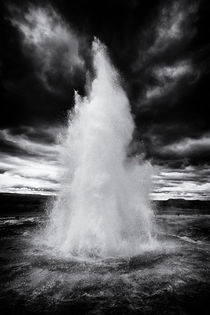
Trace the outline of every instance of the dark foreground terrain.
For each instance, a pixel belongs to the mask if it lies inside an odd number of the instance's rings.
[[[33,196],[14,196],[5,194],[0,196],[1,207],[0,228],[0,314],[141,314],[209,314],[210,304],[210,226],[209,203],[177,201],[160,202],[155,204],[158,245],[153,250],[149,249],[134,257],[127,257],[91,260],[65,259],[59,258],[47,249],[36,242],[36,235],[48,219],[43,209],[50,205],[50,200],[45,197]]]

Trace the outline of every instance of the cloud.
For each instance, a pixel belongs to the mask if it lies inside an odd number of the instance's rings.
[[[156,16],[143,31],[140,31],[137,46],[138,51],[136,58],[131,67],[135,78],[135,86],[139,85],[139,96],[137,97],[136,104],[137,107],[143,107],[146,105],[160,104],[162,98],[169,103],[173,100],[174,103],[183,93],[182,82],[187,86],[195,82],[199,76],[199,72],[193,61],[193,56],[191,52],[187,52],[187,48],[197,31],[195,22],[197,18],[199,3],[193,3],[186,0],[182,1],[174,1],[161,3],[156,12]],[[173,99],[167,98],[175,91]]]
[[[34,193],[45,194],[45,195],[54,193],[58,190],[59,186],[59,184],[46,179],[47,180],[43,179],[30,177],[24,178],[26,177],[17,174],[13,174],[10,172],[5,172],[4,174],[0,174],[1,190],[1,192],[28,193]]]
[[[17,27],[22,35],[22,41],[25,52],[33,58],[35,62],[37,75],[41,78],[45,85],[49,89],[56,89],[56,83],[60,78],[68,80],[75,77],[78,73],[84,70],[85,63],[81,52],[81,48],[84,43],[84,39],[75,32],[51,6],[37,8],[33,6],[30,6],[27,11],[23,12],[19,9],[13,7],[9,9],[12,13],[11,21],[14,26]]]
[[[192,24],[191,18],[196,14],[198,9],[198,5],[194,3],[189,5],[189,1],[174,1],[167,7],[162,7],[160,15],[160,19],[155,28],[155,39],[153,44],[148,51],[151,53],[155,53],[160,52],[167,49],[172,43],[175,44],[184,39],[193,37],[196,31],[195,27]]]
[[[45,159],[40,160],[36,158],[32,158],[14,157],[10,155],[4,154],[0,154],[0,169],[4,169],[4,173],[0,173],[0,190],[3,192],[24,192],[31,191],[40,193],[45,194],[56,192],[59,188],[59,174],[60,170],[57,162],[53,161],[43,160]]]
[[[17,150],[23,150],[21,154],[12,154],[6,150],[0,153],[0,192],[30,193],[43,194],[56,194],[60,188],[60,179],[64,170],[60,165],[59,156],[60,146],[54,138],[55,133],[60,131],[57,127],[50,127],[36,129],[35,127],[23,127],[18,130],[12,129],[5,129],[0,131],[0,140],[4,139],[11,146],[15,146]],[[198,139],[183,139],[175,144],[165,145],[157,141],[155,143],[156,146],[155,150],[159,150],[164,156],[165,165],[156,167],[156,172],[153,179],[154,187],[151,197],[155,199],[182,198],[191,199],[210,199],[210,185],[209,183],[210,171],[208,165],[196,166],[184,166],[177,168],[171,168],[167,166],[166,158],[169,150],[172,150],[173,161],[178,156],[191,152],[199,147],[209,147],[210,136],[207,135]]]
[[[14,155],[29,156],[40,158],[43,158],[51,160],[56,160],[59,150],[60,145],[56,139],[57,138],[61,137],[62,132],[64,132],[62,128],[50,127],[52,128],[43,128],[39,127],[37,133],[40,139],[36,139],[36,129],[33,127],[30,127],[23,129],[25,131],[21,133],[19,130],[19,134],[14,134],[12,129],[4,128],[6,129],[0,129],[0,144],[1,150]],[[54,142],[49,142],[49,134],[54,135],[58,135],[54,137]],[[43,138],[46,137],[46,140]]]
[[[150,158],[161,170],[154,178],[155,186],[153,196],[157,198],[185,197],[190,198],[207,198],[209,189],[209,175],[208,171],[209,159],[209,129],[208,116],[205,108],[208,108],[208,76],[199,78],[199,62],[208,52],[200,41],[205,39],[206,20],[202,17],[205,6],[200,12],[202,23],[196,24],[199,1],[181,0],[179,1],[159,1],[144,10],[142,4],[126,5],[117,19],[113,18],[108,22],[108,16],[114,17],[120,7],[114,5],[111,14],[109,6],[102,7],[106,14],[99,24],[92,14],[92,8],[88,5],[88,11],[75,10],[75,4],[68,2],[68,13],[63,5],[58,6],[70,20],[70,24],[51,6],[37,7],[31,4],[26,11],[23,5],[11,8],[10,13],[13,30],[8,26],[11,36],[7,36],[7,28],[3,38],[7,70],[2,72],[9,74],[4,79],[6,96],[3,100],[2,127],[0,131],[0,190],[14,192],[34,192],[49,193],[58,191],[61,170],[59,162],[59,147],[55,135],[61,131],[57,127],[26,127],[21,125],[42,121],[49,125],[57,123],[72,103],[71,89],[79,76],[85,77],[86,68],[85,51],[89,49],[85,38],[72,27],[71,18],[75,26],[88,32],[102,38],[109,48],[114,61],[122,74],[125,74],[125,80],[137,124],[136,132],[143,141],[146,151],[145,158]],[[37,80],[31,70],[31,60],[37,75],[41,80]],[[25,57],[23,59],[18,44],[20,39]],[[142,148],[136,147],[131,154],[142,150]],[[61,89],[62,93],[52,94],[49,90],[55,92]],[[196,37],[197,28],[202,37]],[[101,5],[98,6],[98,12],[100,17]],[[42,82],[47,89],[43,89]],[[6,122],[5,111],[8,117]],[[71,83],[66,86],[66,81]],[[132,7],[130,12],[128,6]]]
[[[148,125],[147,129],[144,129],[142,134],[137,135],[142,138],[144,142],[146,150],[146,158],[151,159],[152,163],[174,169],[178,167],[182,168],[190,165],[194,166],[209,165],[210,157],[210,134],[208,128],[199,123],[195,116],[191,118],[190,113],[191,108],[189,103],[189,112],[184,108],[184,113],[182,117],[182,111],[185,104],[181,104],[180,108],[174,107],[173,109],[171,106],[168,112],[165,108],[153,107],[159,114],[152,116],[152,124]],[[178,114],[177,115],[177,110],[181,110]],[[199,103],[198,106],[202,106]]]
[[[138,59],[136,63],[137,68],[144,66],[144,63],[164,53],[164,54],[170,49],[174,49],[174,46],[179,46],[182,43],[187,44],[188,41],[193,38],[196,33],[196,28],[194,23],[196,19],[198,10],[198,3],[193,3],[189,1],[175,1],[167,2],[160,8],[156,19],[154,19],[154,22],[150,21],[150,27],[144,30],[139,39],[139,50]],[[176,48],[174,52],[176,52],[177,47]]]
[[[154,74],[158,79],[163,81],[167,79],[171,80],[175,80],[183,76],[192,72],[192,66],[190,62],[188,61],[182,61],[171,66],[155,67],[153,68],[153,72]]]
[[[151,73],[155,79],[156,85],[149,87],[146,88],[145,98],[146,98],[145,102],[147,102],[151,100],[149,99],[155,98],[162,97],[166,95],[172,91],[183,79],[188,80],[194,81],[195,76],[197,76],[196,72],[190,60],[182,60],[184,61],[179,61],[175,63],[172,65],[162,65],[154,66],[151,71]]]
[[[152,194],[151,194],[154,199],[166,199],[173,198],[177,199],[179,198],[192,199],[196,199],[205,200],[210,198],[210,185],[209,181],[210,171],[208,166],[202,166],[202,168],[197,166],[188,166],[186,167],[172,170],[172,169],[165,167],[160,168],[159,172],[160,173],[154,176],[154,190]]]
[[[59,188],[59,179],[62,169],[59,163],[59,145],[55,140],[50,142],[42,139],[43,138],[49,139],[49,134],[55,135],[55,132],[58,132],[58,128],[41,128],[36,132],[35,127],[23,127],[21,134],[15,134],[14,130],[6,129],[0,130],[0,147],[2,141],[7,143],[7,150],[1,150],[0,157],[0,190],[3,192],[12,192],[48,194],[55,193]],[[36,133],[39,135],[43,134],[39,141],[36,137]],[[13,149],[13,154],[11,154],[11,146]]]
[[[205,134],[207,135],[204,135],[200,138],[196,139],[190,138],[185,138],[168,145],[163,146],[160,150],[161,153],[169,154],[173,154],[176,156],[190,156],[196,154],[202,154],[202,152],[209,152],[209,156],[210,154],[210,134]]]

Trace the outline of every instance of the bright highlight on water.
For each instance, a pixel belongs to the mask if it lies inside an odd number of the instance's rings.
[[[61,152],[62,162],[66,170],[63,178],[61,191],[50,215],[49,224],[47,228],[47,243],[63,255],[104,257],[122,255],[131,255],[139,253],[143,249],[153,245],[153,213],[150,207],[149,197],[151,165],[145,162],[140,162],[139,157],[128,157],[128,147],[131,142],[135,126],[131,113],[128,99],[120,83],[119,75],[116,70],[111,64],[105,48],[98,40],[94,40],[92,50],[95,73],[95,77],[86,97],[80,97],[76,92],[75,97],[75,107],[69,118],[69,125],[67,135]]]

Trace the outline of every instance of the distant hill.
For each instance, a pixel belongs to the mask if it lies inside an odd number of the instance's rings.
[[[0,193],[0,216],[13,215],[18,215],[28,213],[26,214],[31,214],[35,212],[38,212],[43,211],[46,207],[47,203],[49,203],[54,197],[47,196],[41,195],[30,195],[7,193]]]
[[[56,196],[32,195],[17,194],[7,193],[0,193],[0,216],[9,216],[25,214],[31,214],[39,212],[44,212],[48,205],[52,203]],[[177,214],[175,215],[184,214],[210,214],[210,200],[200,201],[202,200],[196,200],[174,199],[170,199],[166,200],[154,201],[151,203],[156,214]]]
[[[169,200],[165,200],[153,201],[154,208],[156,213],[159,214],[210,214],[210,200],[195,200],[175,199],[167,199]]]

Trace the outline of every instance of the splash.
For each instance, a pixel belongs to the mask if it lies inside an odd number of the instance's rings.
[[[138,157],[132,158],[127,156],[128,147],[132,139],[134,128],[134,123],[131,113],[128,99],[120,83],[119,75],[116,70],[111,64],[105,48],[99,41],[95,40],[92,48],[94,59],[95,78],[93,81],[87,97],[81,97],[75,92],[75,108],[69,119],[69,125],[62,152],[62,162],[66,169],[62,184],[62,188],[59,196],[50,215],[50,222],[47,230],[48,240],[51,246],[58,249],[64,255],[89,256],[102,256],[131,255],[137,253],[140,249],[151,245],[153,241],[152,234],[152,218],[153,214],[149,204],[150,173],[151,167],[149,163],[140,163]]]

